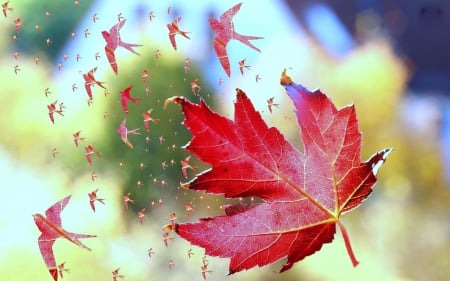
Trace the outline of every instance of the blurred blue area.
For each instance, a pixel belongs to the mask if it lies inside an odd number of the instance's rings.
[[[444,104],[442,111],[441,128],[441,139],[442,153],[445,164],[444,167],[444,174],[446,178],[447,183],[450,185],[450,101],[446,100],[448,101]]]
[[[339,19],[331,8],[323,4],[313,4],[304,12],[305,16],[305,21],[311,31],[324,48],[333,55],[341,55],[345,54],[355,46],[351,35]]]

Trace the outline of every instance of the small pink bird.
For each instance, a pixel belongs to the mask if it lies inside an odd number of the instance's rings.
[[[119,279],[123,279],[126,277],[123,275],[119,274],[119,272],[120,268],[115,269],[113,272],[112,270],[113,277],[113,281],[117,281]]]
[[[64,116],[63,113],[64,106],[62,102],[59,104],[59,108],[58,110],[56,106],[58,102],[57,100],[52,103],[48,105],[47,104],[49,118],[54,125],[54,113],[58,113],[59,115]]]
[[[150,259],[154,253],[153,249],[151,248],[149,248],[147,252],[148,252],[148,255]]]
[[[124,20],[124,18],[121,12],[117,15],[117,18],[119,22],[123,20]]]
[[[151,116],[153,109],[153,108],[148,110],[142,114],[143,118],[144,125],[147,132],[151,131],[150,130],[149,122],[151,121],[152,122],[155,124],[157,124],[159,121],[159,119],[154,118]]]
[[[82,74],[85,81],[85,88],[88,96],[91,101],[93,99],[92,95],[92,91],[91,86],[95,85],[95,84],[102,88],[106,90],[105,86],[103,84],[104,82],[97,81],[94,76],[95,71],[96,73],[97,67],[95,67],[88,72],[89,73],[83,74]]]
[[[276,97],[272,97],[267,100],[268,108],[269,112],[272,113],[272,107],[274,107],[278,108],[279,104],[274,103],[274,98]]]
[[[163,235],[163,240],[166,247],[170,246],[169,245],[169,241],[171,241],[175,239],[176,238],[170,237],[170,232],[164,232]]]
[[[191,84],[191,90],[195,96],[196,94],[197,96],[197,93],[201,90],[201,86],[198,85],[198,79],[194,79],[190,84]]]
[[[65,272],[69,273],[70,271],[70,269],[66,269],[65,266],[65,262],[62,263],[57,266],[58,268],[59,275],[61,278],[62,280],[63,276],[64,271]]]
[[[215,51],[223,68],[228,76],[230,76],[230,65],[226,49],[227,45],[229,41],[234,39],[239,41],[253,49],[259,52],[261,51],[251,43],[250,40],[254,40],[263,39],[263,37],[251,36],[247,36],[236,33],[234,27],[233,18],[240,9],[242,4],[243,3],[239,3],[228,10],[221,15],[219,20],[210,17],[209,22],[211,27],[216,36],[214,39],[213,43]]]
[[[193,203],[191,202],[193,201],[189,202],[185,205],[185,216],[188,217],[189,217],[194,210]]]
[[[127,113],[128,115],[128,109],[127,102],[130,101],[136,104],[138,103],[140,99],[138,98],[133,98],[130,93],[133,86],[130,86],[120,92],[121,102],[122,107],[126,115]]]
[[[179,34],[188,39],[190,39],[190,38],[187,34],[190,32],[186,32],[179,29],[178,25],[181,20],[181,17],[179,17],[169,24],[167,24],[167,27],[169,31],[169,38],[172,45],[175,50],[177,49],[177,45],[175,39],[175,35],[178,34]]]
[[[15,65],[14,68],[14,73],[17,75],[18,72],[22,70],[19,68],[19,65]]]
[[[7,15],[8,10],[9,12],[13,12],[14,10],[13,8],[9,7],[9,2],[11,1],[8,1],[4,3],[3,2],[2,7],[3,13],[6,19]]]
[[[178,218],[175,212],[172,212],[170,215],[170,225],[173,227],[175,227],[176,223],[174,222],[179,219]]]
[[[154,77],[150,74],[149,74],[147,69],[144,69],[141,74],[141,78],[144,84],[148,83],[147,82],[147,79],[151,79]]]
[[[187,169],[195,170],[195,167],[191,166],[189,163],[191,157],[190,155],[185,158],[186,159],[181,160],[181,167],[183,175],[186,179],[188,178]]]
[[[135,204],[135,200],[130,199],[131,192],[130,194],[130,192],[128,193],[123,196],[124,200],[124,204],[126,209],[128,209],[128,203],[130,203]]]
[[[208,261],[205,257],[202,260],[203,265],[201,267],[201,271],[203,279],[206,280],[206,273],[208,273],[212,274],[213,272],[213,271],[208,269],[209,262]]]
[[[239,63],[239,69],[241,73],[241,75],[244,75],[244,69],[249,69],[252,67],[250,66],[245,64],[246,59],[243,59],[237,63]]]
[[[138,44],[134,44],[123,42],[120,35],[120,30],[126,22],[126,18],[122,20],[119,20],[119,23],[115,24],[114,26],[110,28],[109,32],[107,31],[102,31],[102,36],[106,42],[105,51],[107,58],[115,74],[118,74],[118,68],[117,63],[115,57],[115,51],[118,47],[122,47],[137,55],[141,55],[135,51],[132,47],[139,47],[143,45]]]
[[[78,146],[78,142],[80,141],[84,141],[85,139],[84,137],[80,137],[81,131],[82,130],[78,131],[73,134],[74,142],[77,148]]]
[[[85,147],[86,154],[85,155],[90,166],[91,164],[92,166],[92,155],[94,155],[98,157],[101,157],[101,154],[98,152],[94,150],[94,148],[93,144],[91,144]]]
[[[95,13],[92,15],[92,19],[94,23],[99,19],[97,15],[97,13]]]
[[[192,251],[192,249],[189,249],[187,252],[188,258],[192,258],[190,257],[194,255],[194,253]]]
[[[155,12],[151,11],[148,13],[148,17],[151,22],[155,17],[154,13]]]
[[[139,223],[142,224],[143,224],[144,217],[146,216],[145,213],[146,209],[144,208],[142,209],[139,211],[138,210],[138,215]]]
[[[133,149],[134,148],[133,144],[129,141],[128,136],[128,134],[141,134],[138,132],[139,128],[131,130],[128,130],[126,126],[126,119],[124,119],[121,123],[118,129],[116,130],[119,135],[120,135],[123,142]]]
[[[56,156],[58,153],[57,149],[55,148],[52,149],[52,154],[53,158],[56,158]]]
[[[20,17],[14,20],[14,21],[16,33],[19,33],[20,32],[20,28],[24,28],[25,26],[22,22],[22,21]]]
[[[186,58],[184,62],[184,66],[183,66],[185,74],[186,73],[188,73],[190,69],[190,58]]]
[[[89,200],[91,208],[95,213],[95,201],[97,201],[103,204],[105,204],[104,201],[105,199],[97,197],[97,193],[99,189],[98,187],[97,189],[89,193],[88,194],[90,201]]]
[[[158,59],[161,55],[161,51],[158,49],[157,49],[154,54],[155,58]]]

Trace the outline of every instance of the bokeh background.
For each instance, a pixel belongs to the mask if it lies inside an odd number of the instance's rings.
[[[231,118],[233,113],[234,88],[239,87],[245,91],[268,123],[279,128],[298,149],[302,147],[291,104],[279,83],[280,72],[286,67],[293,80],[311,89],[319,88],[330,96],[337,106],[355,103],[363,138],[363,159],[381,149],[393,146],[395,150],[381,170],[375,192],[361,207],[343,217],[360,263],[357,268],[352,268],[339,232],[332,244],[325,245],[321,251],[297,264],[288,272],[277,274],[282,262],[225,277],[229,261],[208,256],[207,280],[446,280],[450,274],[450,58],[450,4],[446,1],[369,0],[335,1],[315,0],[245,1],[234,21],[237,33],[265,37],[254,42],[261,54],[237,42],[231,42],[227,48],[231,63],[231,79],[225,75],[212,48],[213,35],[207,19],[217,16],[237,3],[232,1],[124,1],[54,1],[10,0],[7,16],[0,15],[0,69],[2,116],[0,120],[0,166],[2,199],[0,221],[0,275],[3,280],[51,280],[37,246],[38,232],[31,215],[44,212],[53,203],[70,194],[73,198],[62,214],[63,226],[71,232],[95,234],[99,237],[83,241],[93,250],[88,252],[62,240],[55,243],[54,248],[57,264],[64,262],[71,272],[64,274],[64,280],[112,280],[112,271],[118,267],[127,280],[202,280],[203,250],[195,247],[171,233],[166,248],[161,226],[170,222],[174,212],[179,223],[222,213],[221,206],[231,202],[218,196],[208,196],[181,189],[179,183],[184,181],[180,161],[190,155],[181,148],[191,137],[181,123],[183,118],[178,106],[172,104],[163,110],[164,100],[175,95],[184,95],[197,102],[200,96],[215,110]],[[119,16],[128,20],[121,32],[123,42],[143,44],[137,49],[139,57],[121,48],[116,51],[120,74],[114,75],[106,59],[101,31],[107,30],[118,21]],[[105,82],[107,92],[95,85],[93,102],[88,104],[82,74],[95,67],[97,80]],[[189,32],[190,40],[177,36],[178,50],[174,50],[170,44],[166,24],[182,16],[180,28]],[[133,84],[132,95],[142,100],[137,104],[129,104],[130,113],[126,116],[120,107],[119,92]],[[129,129],[139,128],[140,135],[130,135],[132,150],[121,141],[116,129],[125,117]],[[66,106],[64,116],[55,115],[55,125],[49,121],[47,105],[57,100]],[[143,126],[142,113],[150,109],[159,122],[148,133]],[[92,143],[102,156],[94,159],[91,167],[85,160],[84,146]],[[98,204],[95,214],[90,208],[88,193],[98,188],[98,197],[106,199],[105,205]],[[193,157],[190,162],[196,171],[188,170],[189,178],[207,167]],[[74,144],[72,134],[80,130],[86,140],[77,148]],[[252,67],[241,75],[237,62],[243,59]],[[266,101],[272,97],[279,106],[269,113]],[[128,193],[135,202],[125,209],[122,197]],[[196,78],[201,88],[195,95],[190,87]],[[14,21],[19,17],[24,25],[16,34]],[[141,225],[137,213],[143,209],[145,216]],[[141,77],[144,69],[151,75],[145,82]]]

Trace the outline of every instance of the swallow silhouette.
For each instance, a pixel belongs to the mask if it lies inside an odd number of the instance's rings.
[[[242,4],[243,3],[239,3],[231,8],[225,12],[220,16],[219,20],[210,17],[209,21],[210,25],[215,34],[213,45],[216,53],[223,68],[228,76],[230,76],[230,65],[226,49],[227,45],[230,40],[234,39],[239,41],[253,49],[259,52],[261,51],[251,43],[250,40],[254,40],[263,39],[263,37],[251,36],[247,36],[239,34],[234,30],[233,18],[240,9]]]
[[[115,51],[118,47],[122,47],[137,55],[141,55],[135,51],[132,47],[139,47],[143,45],[123,42],[120,35],[120,30],[126,22],[126,19],[123,19],[116,24],[112,27],[111,27],[109,31],[102,31],[102,36],[106,42],[105,51],[107,58],[115,74],[118,74],[118,68],[115,56]]]

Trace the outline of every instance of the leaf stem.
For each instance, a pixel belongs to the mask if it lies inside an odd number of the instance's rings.
[[[350,258],[353,265],[355,268],[359,263],[359,261],[357,260],[355,255],[351,246],[350,239],[346,229],[344,225],[341,221],[342,220],[338,220],[337,223],[341,232],[343,236],[345,245]]]

